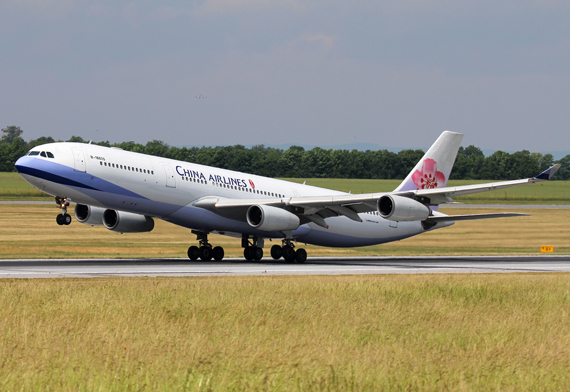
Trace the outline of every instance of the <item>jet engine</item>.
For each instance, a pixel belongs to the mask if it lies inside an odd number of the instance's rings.
[[[378,200],[377,207],[379,213],[383,218],[395,221],[422,221],[428,218],[431,212],[429,207],[413,199],[396,195],[384,195]]]
[[[103,214],[105,210],[104,208],[97,207],[79,204],[77,204],[74,211],[76,219],[78,222],[89,225],[103,225]]]
[[[104,226],[108,229],[112,231],[124,233],[132,233],[149,232],[153,230],[154,226],[154,220],[150,217],[143,215],[109,209],[106,209],[103,213],[103,217],[102,221]]]
[[[260,230],[267,231],[289,231],[297,229],[300,224],[300,220],[298,216],[286,210],[272,206],[260,205],[251,205],[246,214],[249,225]]]

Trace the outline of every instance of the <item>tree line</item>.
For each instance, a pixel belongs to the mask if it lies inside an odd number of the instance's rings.
[[[111,144],[107,141],[92,143],[99,145],[184,161],[271,177],[300,178],[347,178],[370,179],[404,179],[423,155],[425,151],[418,149],[405,149],[396,153],[386,150],[368,151],[323,149],[318,147],[308,150],[300,146],[292,146],[286,150],[258,145],[248,148],[241,145],[209,147],[173,147],[159,140],[152,140],[143,145],[132,141]],[[478,146],[471,145],[459,149],[450,179],[467,180],[505,180],[532,177],[556,163],[563,165],[554,180],[570,180],[570,154],[556,161],[552,154],[543,154],[524,150],[513,153],[498,151],[486,157]],[[0,143],[0,171],[7,172],[15,171],[14,162],[35,146],[56,141],[51,137],[43,137],[26,142],[22,137],[23,132],[19,127],[10,126],[1,130],[3,134]],[[82,137],[74,136],[68,142],[88,143]]]

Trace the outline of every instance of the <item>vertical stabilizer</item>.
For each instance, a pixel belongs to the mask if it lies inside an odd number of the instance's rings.
[[[463,134],[448,131],[444,131],[404,180],[395,191],[405,191],[445,187],[455,161],[457,153],[462,141]]]

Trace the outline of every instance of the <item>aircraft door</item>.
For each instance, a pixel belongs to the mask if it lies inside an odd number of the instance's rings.
[[[86,171],[85,158],[83,150],[77,149],[73,149],[74,161],[74,170],[80,172],[84,172]]]
[[[165,168],[166,178],[166,187],[169,187],[176,188],[176,184],[174,171],[172,167],[170,165],[164,164],[163,163],[164,170]]]

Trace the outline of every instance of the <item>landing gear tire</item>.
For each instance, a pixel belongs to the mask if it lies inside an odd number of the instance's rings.
[[[200,255],[200,251],[198,247],[196,246],[190,246],[187,253],[190,260],[194,261],[198,259]]]
[[[213,248],[212,253],[214,260],[219,261],[220,261],[223,259],[224,255],[224,250],[221,246],[217,246]]]
[[[251,261],[254,259],[253,252],[253,247],[249,246],[244,248],[244,256],[247,261]]]
[[[307,253],[305,249],[301,248],[300,248],[296,250],[295,255],[295,259],[297,262],[298,263],[305,263],[305,262],[307,258]]]
[[[253,251],[251,252],[254,260],[259,261],[263,258],[263,249],[258,247],[252,247]]]
[[[282,247],[278,245],[273,245],[271,249],[271,257],[276,260],[278,260],[282,257],[283,253]]]
[[[59,226],[60,224],[60,226],[65,224],[64,217],[62,214],[60,214],[56,216],[56,221]]]
[[[212,258],[212,248],[211,248],[207,246],[203,246],[199,248],[200,254],[200,259],[203,261],[210,261]]]
[[[295,251],[293,247],[289,245],[287,245],[282,248],[284,258],[287,263],[291,263],[295,261]]]
[[[64,225],[70,225],[72,221],[71,215],[67,214],[63,216],[63,221]]]

